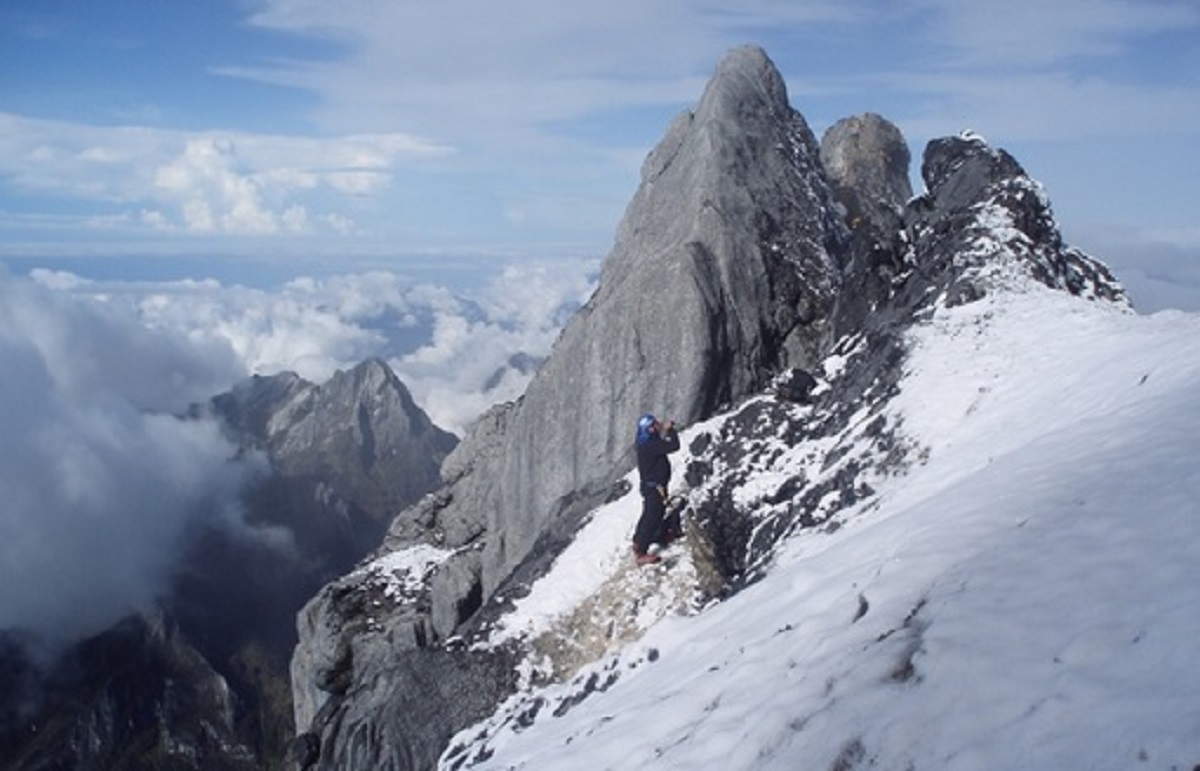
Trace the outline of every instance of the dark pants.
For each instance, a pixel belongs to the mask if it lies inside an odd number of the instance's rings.
[[[641,490],[643,501],[642,513],[636,527],[634,537],[634,549],[639,554],[645,554],[651,545],[657,542],[661,543],[679,536],[681,532],[678,512],[666,517],[666,502],[659,488],[642,486]]]

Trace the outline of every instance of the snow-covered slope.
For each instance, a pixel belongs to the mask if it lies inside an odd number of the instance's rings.
[[[704,560],[686,545],[671,547],[667,566],[636,570],[629,564],[628,542],[638,505],[632,493],[598,510],[548,575],[492,630],[491,643],[516,636],[531,644],[522,689],[488,721],[461,732],[442,758],[445,768],[528,769],[1065,769],[1190,769],[1200,763],[1200,670],[1194,658],[1200,634],[1200,316],[1168,312],[1149,317],[1034,285],[937,312],[911,331],[904,375],[884,414],[921,461],[907,469],[874,472],[870,494],[819,527],[798,530],[779,545],[761,579],[722,602],[703,601]],[[744,469],[737,495],[748,503],[789,473],[821,474],[823,468],[800,469],[820,452],[779,445],[760,466]],[[720,416],[685,433],[684,446],[728,418]],[[866,435],[851,424],[840,439],[851,444]]]

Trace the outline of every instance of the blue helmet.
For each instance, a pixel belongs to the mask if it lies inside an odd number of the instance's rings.
[[[638,419],[637,423],[636,440],[638,444],[642,444],[649,440],[654,425],[657,421],[654,415],[648,413],[643,415]]]

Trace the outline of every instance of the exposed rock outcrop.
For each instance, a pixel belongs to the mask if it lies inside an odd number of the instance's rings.
[[[905,276],[904,256],[905,246],[901,239],[904,210],[912,195],[909,179],[910,151],[898,128],[879,115],[868,113],[837,121],[821,139],[821,157],[850,230],[851,238],[843,257],[843,291],[839,294],[833,320],[835,338],[856,332],[883,308],[887,307],[894,292]]]
[[[912,196],[909,174],[911,158],[907,144],[899,129],[883,117],[872,112],[840,120],[827,130],[821,140],[821,159],[830,177],[838,200],[846,208],[846,217],[853,231],[868,226],[876,232],[889,235],[896,231],[902,219],[904,207]]]
[[[1006,151],[992,147],[980,136],[966,131],[960,136],[932,140],[925,150],[921,171],[927,190],[905,210],[907,261],[920,271],[923,280],[910,285],[951,305],[972,301],[996,286],[1016,286],[1031,280],[1084,297],[1127,303],[1123,289],[1104,265],[1063,242],[1044,191]]]

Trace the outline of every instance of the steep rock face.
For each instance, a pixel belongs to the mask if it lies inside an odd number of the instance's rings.
[[[820,353],[828,311],[837,293],[841,267],[836,259],[847,234],[833,211],[831,191],[823,173],[817,144],[802,116],[790,107],[781,76],[759,48],[743,47],[724,57],[694,112],[680,115],[643,165],[642,182],[620,226],[616,247],[605,264],[595,307],[609,300],[618,307],[634,300],[635,315],[625,339],[636,343],[636,350],[621,350],[627,372],[646,369],[669,380],[649,395],[679,417],[689,421],[756,389],[782,365],[811,366]]]
[[[783,365],[809,366],[817,357],[839,273],[831,250],[846,237],[841,221],[830,215],[832,196],[821,169],[816,141],[799,115],[789,105],[781,77],[760,48],[735,49],[722,61],[695,111],[680,116],[644,165],[642,183],[628,209],[595,295],[568,323],[551,356],[503,422],[503,433],[483,442],[495,448],[464,463],[472,469],[455,483],[451,506],[482,516],[487,536],[482,555],[483,590],[486,596],[526,557],[551,520],[580,498],[595,499],[631,461],[628,438],[633,417],[649,409],[689,422],[761,387]]]

